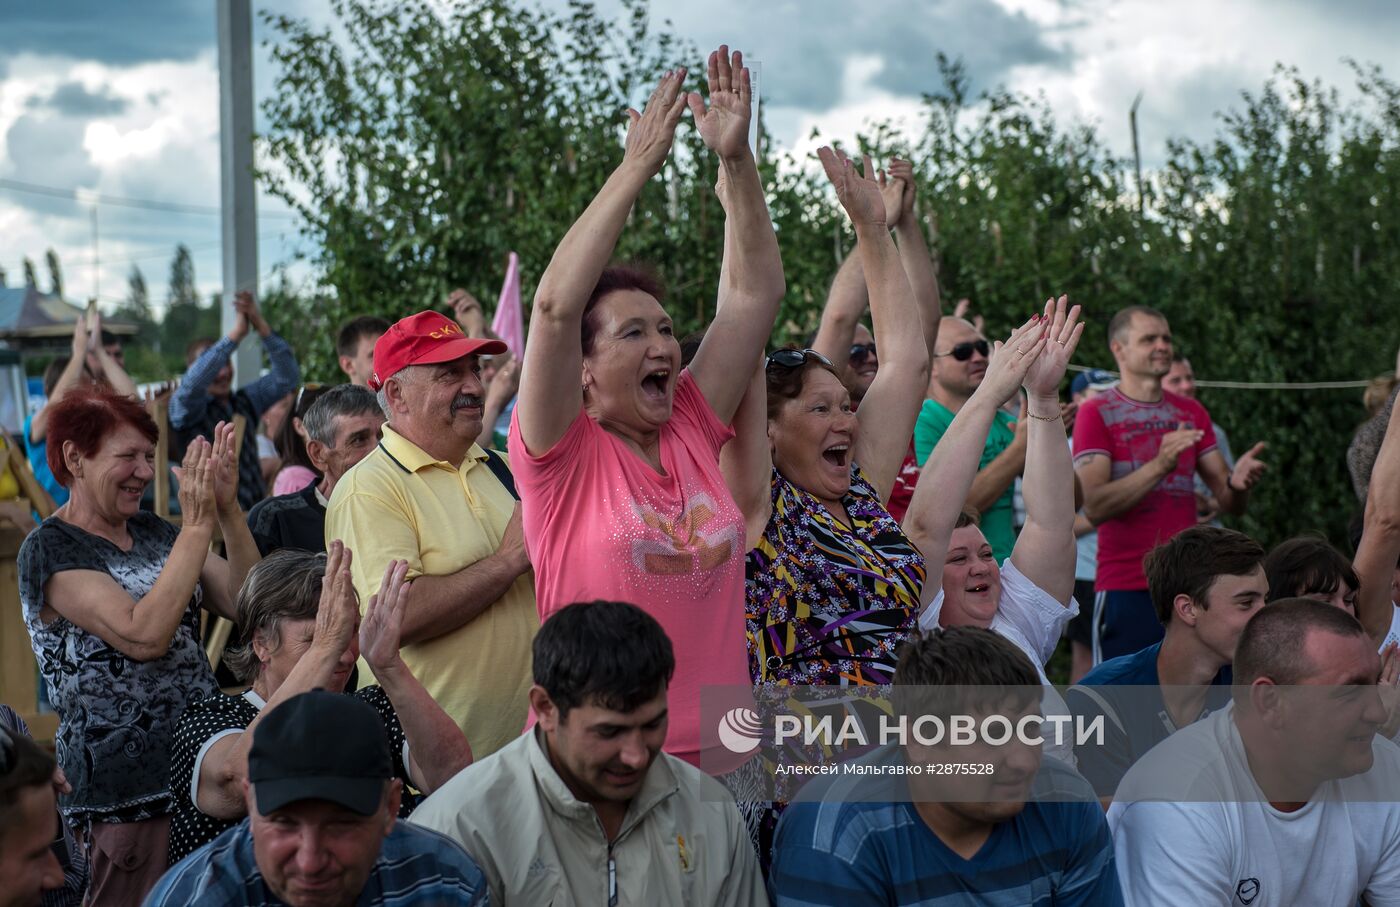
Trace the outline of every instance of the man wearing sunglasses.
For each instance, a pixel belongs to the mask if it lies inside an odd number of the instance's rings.
[[[914,436],[916,457],[921,467],[956,416],[980,385],[986,372],[990,347],[985,337],[968,320],[950,316],[942,319],[933,354],[929,391],[917,421]],[[1015,420],[1004,412],[997,412],[989,432],[976,475],[965,505],[981,514],[981,528],[999,563],[1009,557],[1016,539],[1014,524],[1013,483],[1025,466],[1026,435],[1016,429]]]

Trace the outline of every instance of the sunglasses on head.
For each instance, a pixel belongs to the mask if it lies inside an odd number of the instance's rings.
[[[968,361],[975,352],[985,358],[989,356],[990,347],[987,341],[983,340],[961,342],[953,346],[947,353],[935,354],[936,358],[950,355],[958,361]]]
[[[875,342],[867,344],[853,344],[850,349],[849,360],[851,364],[857,366],[862,365],[868,358],[877,356]]]
[[[834,367],[829,359],[817,351],[810,349],[796,349],[786,348],[777,350],[768,356],[765,363],[765,368],[770,369],[776,366],[782,368],[790,369],[800,367],[806,363],[810,358],[829,367]]]
[[[318,383],[308,383],[298,388],[292,410],[293,414],[300,414],[304,395],[308,391],[314,392],[319,391],[322,385]]]

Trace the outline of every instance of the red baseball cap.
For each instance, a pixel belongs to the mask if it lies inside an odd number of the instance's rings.
[[[386,380],[404,368],[413,365],[445,363],[475,353],[501,354],[507,351],[507,344],[500,340],[467,337],[459,325],[439,312],[424,311],[402,319],[394,324],[376,342],[373,354],[373,371],[369,380],[369,389],[378,391]]]

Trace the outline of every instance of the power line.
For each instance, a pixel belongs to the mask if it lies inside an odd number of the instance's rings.
[[[9,179],[0,179],[0,189],[70,200],[76,203],[105,205],[184,214],[217,215],[222,214],[222,209],[216,206],[196,205],[107,195],[99,193],[79,195],[78,190],[47,186]],[[295,213],[283,211],[259,212],[258,218],[278,218],[291,219],[296,217]]]
[[[1245,382],[1222,380],[1214,381],[1197,379],[1193,382],[1199,387],[1244,390],[1313,390],[1336,389],[1356,389],[1368,387],[1370,379],[1356,380],[1309,382]],[[1116,378],[1121,376],[1111,370],[1083,366],[1071,365],[1070,370],[1079,372],[1104,371]]]

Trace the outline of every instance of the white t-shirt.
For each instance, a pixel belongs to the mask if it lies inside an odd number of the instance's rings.
[[[1068,623],[1078,612],[1078,604],[1072,598],[1068,608],[1024,575],[1008,557],[1000,566],[1001,596],[989,629],[1016,645],[1032,662],[1042,683],[1048,688],[1041,708],[1046,715],[1072,715],[1059,693],[1051,686],[1043,668],[1052,655]],[[929,631],[938,626],[945,592],[940,588],[934,599],[919,615],[920,630]],[[1061,744],[1053,742],[1047,725],[1046,753],[1070,765],[1075,765],[1072,738]]]
[[[1378,650],[1383,652],[1386,647],[1393,643],[1400,644],[1400,606],[1394,606],[1393,608],[1391,624],[1386,637]]]
[[[1107,814],[1114,840],[1119,875],[1127,906],[1173,904],[1228,905],[1244,907],[1354,907],[1363,892],[1372,907],[1400,906],[1400,804],[1384,801],[1400,794],[1400,749],[1378,735],[1373,742],[1374,766],[1364,774],[1325,783],[1302,809],[1287,814],[1266,803],[1251,774],[1230,705],[1167,738],[1128,771]],[[1172,803],[1154,799],[1172,794]]]

